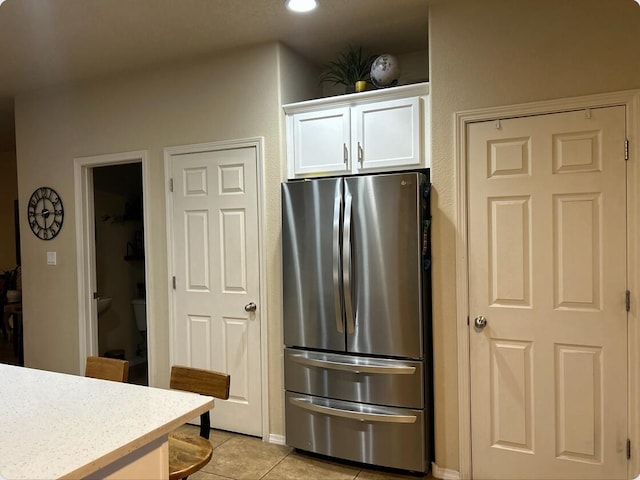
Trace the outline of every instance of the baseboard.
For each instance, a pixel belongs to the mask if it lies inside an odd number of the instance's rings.
[[[268,443],[280,445],[286,445],[285,440],[285,436],[283,435],[269,434],[268,439]]]
[[[440,468],[435,462],[432,462],[432,476],[439,479],[446,480],[460,480],[460,475],[458,471],[448,469],[444,468]]]

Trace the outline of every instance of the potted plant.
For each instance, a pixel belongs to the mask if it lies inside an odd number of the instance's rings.
[[[350,46],[343,52],[339,54],[336,60],[330,62],[326,67],[320,78],[322,82],[331,82],[345,85],[348,93],[355,91],[358,92],[364,90],[369,79],[371,66],[377,55],[367,55],[363,54],[362,47],[356,48]]]

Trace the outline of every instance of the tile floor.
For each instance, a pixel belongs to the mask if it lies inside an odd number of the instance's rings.
[[[212,430],[210,440],[214,447],[212,459],[203,469],[190,476],[190,480],[343,480],[413,480],[432,479],[433,476],[409,475],[396,471],[370,468],[354,463],[334,461],[321,457],[299,452],[289,447],[266,443],[258,438],[216,430]],[[186,426],[181,428],[190,429],[197,435],[196,427]]]

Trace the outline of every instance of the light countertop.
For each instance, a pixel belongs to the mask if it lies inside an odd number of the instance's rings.
[[[0,476],[9,480],[83,477],[162,437],[174,429],[213,407],[213,398],[186,392],[160,389],[0,364]]]

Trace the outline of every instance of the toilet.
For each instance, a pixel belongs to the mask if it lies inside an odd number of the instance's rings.
[[[145,332],[147,328],[146,323],[146,302],[144,298],[137,298],[132,300],[133,309],[137,328],[140,332]]]

